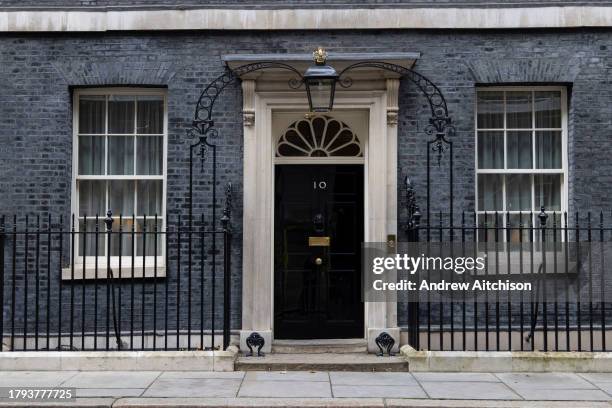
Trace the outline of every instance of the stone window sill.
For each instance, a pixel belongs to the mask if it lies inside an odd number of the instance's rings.
[[[166,278],[166,266],[160,266],[146,265],[135,266],[132,273],[131,265],[121,267],[121,275],[120,275],[118,265],[111,268],[113,277],[117,279],[128,280],[134,278],[134,279],[151,278]],[[84,269],[82,264],[76,264],[73,271],[73,267],[62,268],[62,281],[83,280],[107,279],[107,270],[106,266],[98,266],[96,276],[96,269],[94,265],[85,265]]]

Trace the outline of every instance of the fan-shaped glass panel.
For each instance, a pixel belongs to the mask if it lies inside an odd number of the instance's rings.
[[[309,118],[301,119],[291,124],[284,132],[279,139],[277,146],[276,153],[276,157],[336,157],[340,156],[349,157],[363,157],[362,147],[359,139],[347,124],[331,117],[324,115],[318,115]]]

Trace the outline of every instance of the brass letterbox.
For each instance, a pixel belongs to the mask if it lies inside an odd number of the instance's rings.
[[[310,236],[308,239],[308,243],[310,247],[329,247],[330,245],[330,237],[328,236]]]

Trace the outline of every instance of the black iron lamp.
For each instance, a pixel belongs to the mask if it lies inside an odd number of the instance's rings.
[[[326,64],[327,52],[320,47],[312,53],[315,65],[308,68],[303,76],[303,80],[306,88],[309,105],[311,112],[328,112],[332,110],[333,106],[336,83],[338,79],[338,74],[334,68]]]

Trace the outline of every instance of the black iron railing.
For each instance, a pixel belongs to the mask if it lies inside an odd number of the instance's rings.
[[[3,217],[0,221],[0,331],[4,345],[11,350],[164,350],[226,349],[230,342],[231,314],[231,251],[232,235],[229,225],[229,211],[224,211],[220,229],[212,229],[203,216],[186,217],[176,216],[129,217],[115,216],[109,212],[105,217],[73,217],[69,220],[48,216]]]
[[[432,242],[448,244],[455,248],[470,244],[472,248],[485,248],[487,266],[483,273],[489,277],[497,276],[502,278],[518,273],[521,279],[532,282],[535,288],[529,295],[513,294],[500,301],[494,293],[488,294],[484,300],[466,302],[458,293],[454,299],[435,302],[422,298],[404,299],[400,304],[406,318],[403,323],[408,331],[409,342],[413,347],[426,350],[541,351],[607,351],[612,337],[612,310],[608,292],[612,282],[612,213],[590,212],[572,214],[549,211],[503,213],[499,212],[463,213],[451,220],[451,214],[433,214],[432,219],[421,219],[417,208],[412,211],[407,227],[408,240],[412,242]]]

